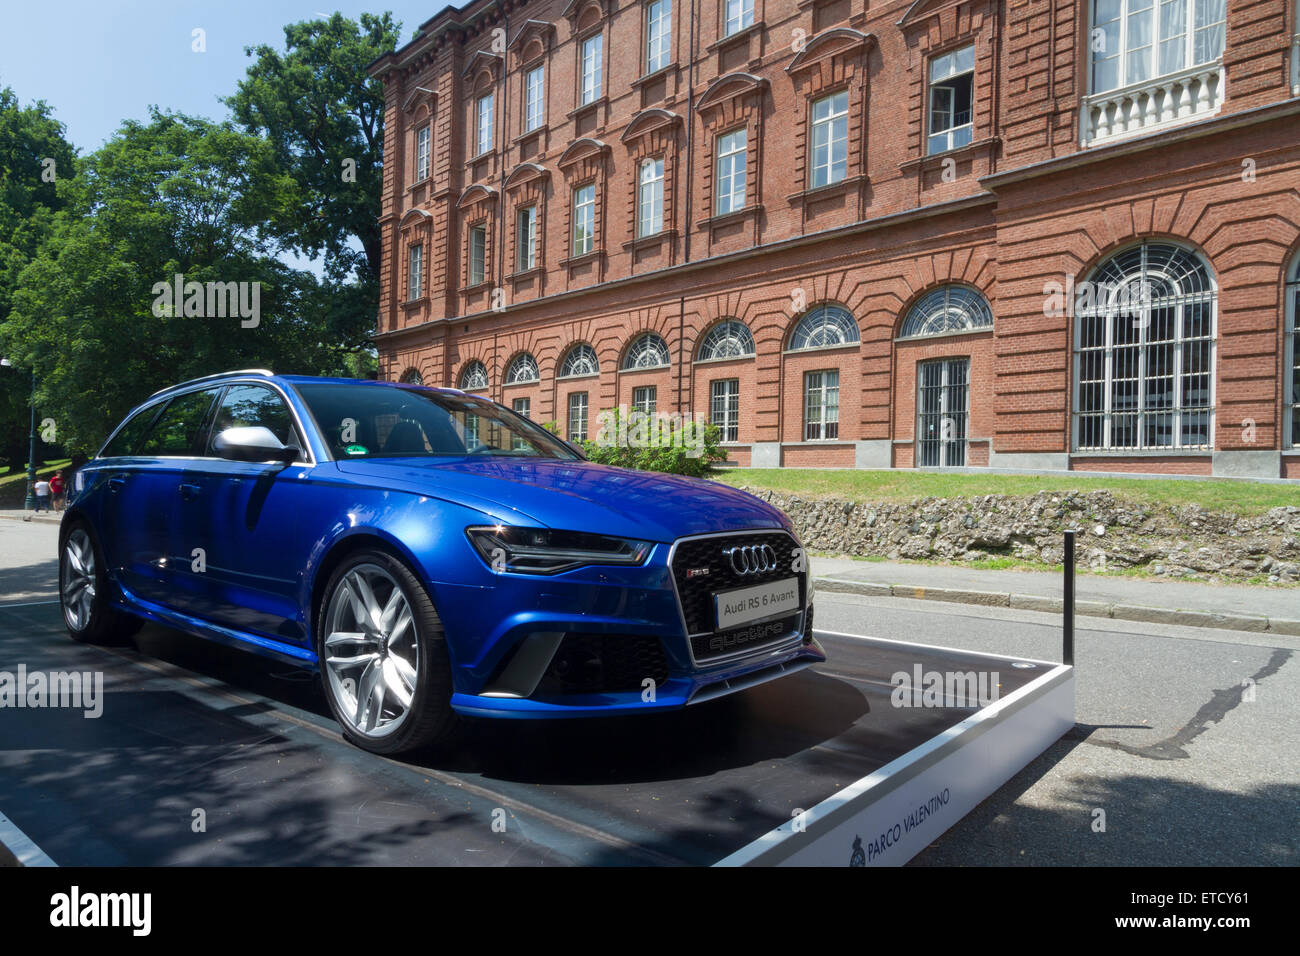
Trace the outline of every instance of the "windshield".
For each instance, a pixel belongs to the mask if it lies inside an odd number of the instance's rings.
[[[469,455],[574,459],[579,458],[567,445],[538,425],[494,403],[472,396],[441,393],[426,389],[339,384],[307,384],[298,388],[335,460],[388,457],[459,457]]]

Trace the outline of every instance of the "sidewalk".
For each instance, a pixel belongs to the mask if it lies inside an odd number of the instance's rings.
[[[1081,573],[1076,576],[1076,614],[1187,626],[1219,628],[1300,636],[1300,589],[1238,586],[1176,581],[1154,581]],[[845,558],[813,557],[811,561],[818,590],[956,602],[1061,613],[1063,576],[1050,572],[979,570],[947,565],[857,561]]]
[[[16,520],[47,522],[58,524],[62,518],[62,512],[42,511],[38,513],[21,509],[2,509],[0,513],[0,518],[4,518]]]

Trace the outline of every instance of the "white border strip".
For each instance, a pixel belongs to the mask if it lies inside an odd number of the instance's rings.
[[[1052,670],[889,763],[718,862],[717,866],[768,865],[849,865],[857,837],[866,841],[864,865],[902,865],[930,844],[1074,726],[1074,668],[1055,664]],[[946,794],[941,805],[930,803],[939,794]],[[928,813],[921,817],[916,811],[929,803]]]
[[[57,864],[8,818],[0,811],[0,842],[17,860],[19,865],[25,867],[57,867]]]

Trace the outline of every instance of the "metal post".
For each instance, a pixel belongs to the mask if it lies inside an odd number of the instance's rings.
[[[36,480],[35,452],[36,446],[36,378],[34,368],[32,372],[31,410],[29,440],[29,459],[27,473],[27,484],[24,510],[34,510],[36,506],[36,500],[34,488]]]
[[[1075,574],[1075,530],[1065,530],[1064,535],[1064,547],[1063,644],[1062,656],[1064,665],[1073,665],[1074,661]]]

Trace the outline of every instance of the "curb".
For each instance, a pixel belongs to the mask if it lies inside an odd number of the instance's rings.
[[[1270,618],[1266,616],[1165,608],[1084,600],[1075,600],[1075,612],[1079,615],[1175,625],[1300,636],[1300,620]],[[878,597],[896,597],[1060,613],[1064,610],[1063,599],[1049,596],[908,585],[890,585],[831,577],[816,577],[815,586],[820,590]]]
[[[61,523],[62,517],[60,512],[58,517],[53,516],[45,517],[44,515],[38,516],[34,514],[24,514],[0,513],[0,518],[18,521],[57,524]]]

